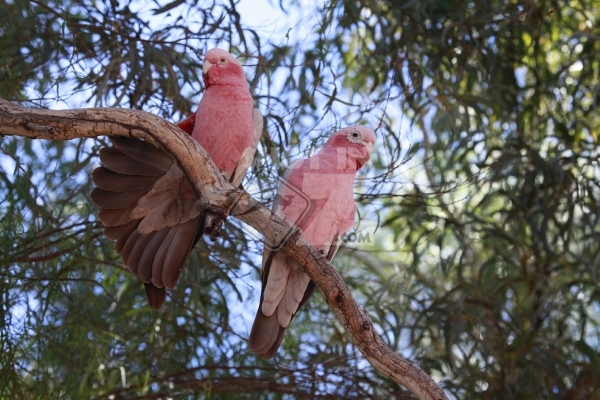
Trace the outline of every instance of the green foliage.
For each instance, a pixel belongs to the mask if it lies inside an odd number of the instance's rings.
[[[0,1],[0,97],[44,107],[105,105],[144,109],[173,120],[191,112],[201,90],[201,54],[214,43],[246,58],[251,87],[266,118],[269,136],[262,139],[259,161],[244,185],[250,193],[268,203],[286,161],[310,152],[336,127],[360,121],[378,129],[378,150],[356,185],[363,241],[347,242],[334,261],[390,347],[417,362],[457,398],[576,399],[600,398],[599,204],[600,188],[598,137],[600,78],[600,24],[597,1],[484,2],[458,1],[331,1],[319,6],[281,41],[246,27],[234,3],[177,1],[144,7],[109,1]],[[318,294],[293,320],[276,363],[263,362],[248,353],[245,341],[257,302],[260,245],[240,224],[230,220],[225,238],[214,243],[201,242],[193,252],[180,283],[160,313],[149,310],[140,282],[122,267],[110,242],[104,238],[89,198],[89,176],[102,141],[38,142],[4,137],[0,147],[0,398],[94,397],[133,398],[257,397],[282,398],[308,397],[405,398],[406,392],[368,367]],[[300,7],[296,2],[281,3],[292,16]]]

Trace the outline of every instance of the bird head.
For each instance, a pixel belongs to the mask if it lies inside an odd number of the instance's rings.
[[[231,54],[224,50],[216,48],[208,51],[205,56],[203,67],[203,77],[206,89],[213,85],[231,85],[236,86],[247,85],[245,74],[241,64]]]
[[[369,160],[375,143],[375,132],[371,129],[365,126],[357,125],[345,128],[334,133],[325,144],[322,151],[329,152],[333,152],[337,153],[337,163],[339,169],[358,170]]]

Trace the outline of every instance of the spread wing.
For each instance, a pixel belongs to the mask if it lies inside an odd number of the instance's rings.
[[[166,296],[165,288],[173,288],[179,279],[185,262],[189,253],[199,238],[202,215],[196,206],[197,198],[193,190],[186,181],[180,168],[166,155],[149,144],[141,140],[118,137],[110,139],[115,147],[104,148],[99,152],[102,166],[93,171],[92,178],[97,187],[91,193],[92,200],[100,209],[98,216],[105,227],[104,232],[109,239],[116,240],[116,249],[125,264],[131,272],[136,274],[145,282],[146,290],[151,306],[156,309],[160,308]]]

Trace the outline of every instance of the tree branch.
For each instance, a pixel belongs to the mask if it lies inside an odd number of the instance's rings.
[[[284,242],[281,250],[301,265],[322,293],[326,301],[341,322],[364,357],[382,374],[407,388],[421,399],[434,400],[448,399],[437,383],[415,364],[396,354],[383,343],[369,319],[356,302],[339,274],[319,251],[314,248],[295,230],[252,197],[225,181],[202,147],[188,135],[174,125],[150,113],[135,110],[104,108],[65,110],[49,110],[22,108],[0,98],[0,134],[20,136],[37,139],[64,140],[85,137],[95,137],[104,135],[129,137],[147,140],[171,156],[182,169],[201,200],[208,208],[234,216],[262,233],[270,243]]]

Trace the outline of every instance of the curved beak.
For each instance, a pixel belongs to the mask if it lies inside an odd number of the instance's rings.
[[[203,75],[206,75],[210,69],[214,64],[213,64],[207,60],[205,60],[203,64]]]
[[[209,77],[208,73],[210,69],[214,64],[211,63],[207,60],[205,60],[203,66],[203,78],[205,86],[205,90],[206,89],[210,86]]]
[[[364,142],[361,144],[365,147],[366,151],[365,157],[362,158],[357,160],[357,169],[361,168],[369,159],[374,147],[374,144],[369,142]]]

